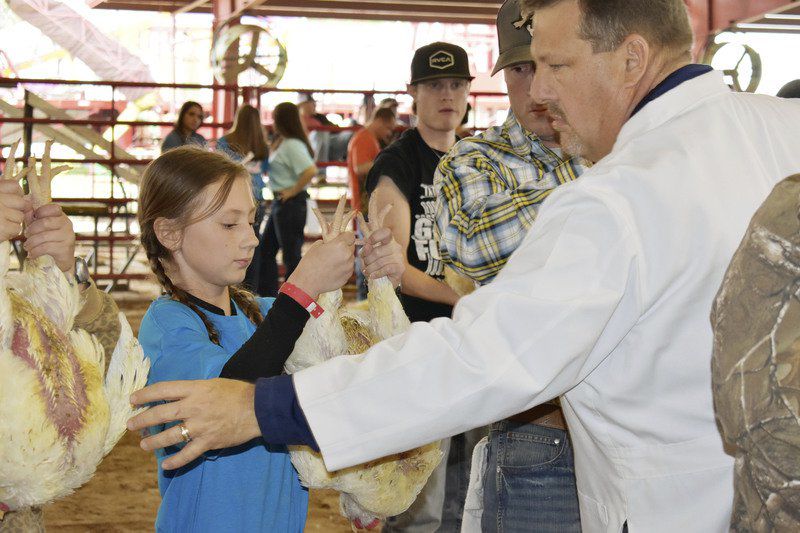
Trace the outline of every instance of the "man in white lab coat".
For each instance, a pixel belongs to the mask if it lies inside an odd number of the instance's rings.
[[[598,161],[581,179],[557,188],[543,206],[532,230],[494,282],[461,299],[452,318],[416,324],[405,334],[376,345],[363,356],[336,359],[294,375],[260,380],[255,385],[224,381],[160,384],[133,395],[136,404],[165,398],[178,401],[151,409],[130,422],[133,429],[180,418],[193,440],[164,466],[175,468],[206,450],[235,444],[260,435],[272,443],[307,443],[320,449],[330,471],[414,447],[517,413],[560,395],[573,440],[583,530],[620,532],[626,522],[630,532],[727,531],[732,501],[732,458],[725,454],[715,423],[710,387],[711,330],[708,317],[716,290],[753,213],[777,181],[800,170],[800,151],[797,147],[800,104],[771,97],[731,93],[720,74],[690,63],[691,32],[683,0],[525,0],[524,6],[534,9],[532,50],[538,69],[532,87],[534,98],[548,103],[565,148]],[[181,431],[176,427],[142,441],[147,450],[181,441]]]

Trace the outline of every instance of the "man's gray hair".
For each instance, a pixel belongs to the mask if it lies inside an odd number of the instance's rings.
[[[683,0],[577,0],[582,14],[582,19],[579,36],[591,43],[594,52],[607,52],[617,49],[628,36],[635,33],[644,36],[650,44],[677,53],[689,53],[692,47],[693,35],[687,9]],[[555,5],[565,0],[521,0],[521,4],[529,11],[533,11]]]

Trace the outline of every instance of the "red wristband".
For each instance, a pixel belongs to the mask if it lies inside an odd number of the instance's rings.
[[[308,311],[310,315],[317,319],[325,311],[318,303],[301,289],[291,283],[285,282],[280,288],[279,293],[283,293],[290,297]]]

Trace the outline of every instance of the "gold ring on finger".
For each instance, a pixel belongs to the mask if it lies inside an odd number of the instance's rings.
[[[182,440],[186,443],[190,442],[192,439],[187,428],[186,428],[184,424],[179,424],[179,427],[181,432],[181,436]]]

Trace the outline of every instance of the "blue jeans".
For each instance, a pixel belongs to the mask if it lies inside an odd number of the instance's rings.
[[[580,532],[580,518],[574,470],[573,453],[568,431],[506,420],[494,424],[490,433],[487,454],[487,469],[484,481],[484,508],[481,528],[483,532]]]

